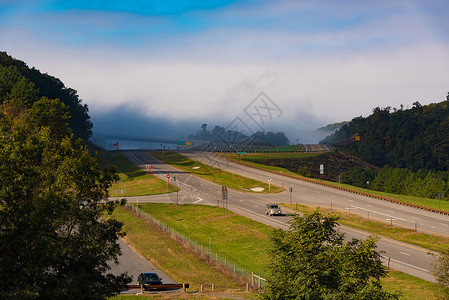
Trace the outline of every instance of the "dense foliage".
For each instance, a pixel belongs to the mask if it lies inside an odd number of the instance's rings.
[[[406,110],[402,108],[391,111],[390,107],[374,109],[372,114],[366,118],[360,117],[355,118],[323,141],[327,143],[335,144],[369,162],[381,167],[387,165],[396,168],[406,168],[416,172],[421,169],[449,171],[449,100],[444,102],[422,106],[419,102],[415,102],[412,108]]]
[[[368,188],[379,191],[396,194],[399,194],[436,199],[440,193],[441,198],[446,199],[449,197],[449,175],[447,172],[439,171],[425,170],[421,169],[416,172],[403,168],[397,168],[385,167],[378,171],[371,169],[355,168],[343,175],[341,181],[348,184],[364,188]]]
[[[246,141],[252,145],[271,146],[285,146],[289,145],[289,141],[283,132],[261,132],[261,131],[254,133],[249,136],[240,131],[227,130],[223,127],[219,126],[215,126],[211,131],[207,130],[207,124],[203,124],[200,131],[199,129],[195,134],[188,135],[188,139],[232,144],[241,142],[242,141]]]
[[[86,141],[90,138],[92,126],[88,112],[88,108],[79,98],[76,90],[65,87],[63,83],[58,79],[34,68],[30,68],[22,61],[14,59],[5,52],[0,52],[0,104],[9,100],[21,100],[28,108],[34,103],[42,97],[46,97],[50,99],[58,99],[68,107],[71,118],[69,121],[69,126],[74,134]]]
[[[121,251],[117,241],[121,233],[121,223],[113,220],[102,221],[100,217],[103,211],[111,212],[116,204],[107,201],[107,189],[117,177],[113,169],[99,170],[95,158],[91,157],[81,139],[74,139],[67,125],[70,119],[70,108],[60,101],[46,98],[31,102],[16,95],[11,96],[16,89],[12,88],[6,93],[2,90],[2,96],[7,98],[0,106],[0,203],[0,298],[17,299],[102,299],[116,292],[120,286],[129,281],[127,275],[115,276],[107,273],[110,262],[116,260]],[[22,77],[20,85],[32,87],[30,81]],[[17,72],[14,67],[6,67],[7,72]],[[31,87],[29,95],[36,95]],[[100,206],[102,199],[107,202]]]
[[[441,286],[442,290],[442,299],[449,299],[449,249],[446,249],[446,250],[439,254],[434,260],[432,264],[432,273],[437,281],[437,283]]]
[[[316,211],[302,216],[296,216],[290,222],[290,228],[286,231],[279,229],[274,230],[270,238],[271,244],[269,252],[270,258],[268,265],[269,270],[268,285],[262,296],[263,299],[396,299],[397,296],[384,291],[380,283],[380,278],[386,276],[386,271],[380,260],[380,254],[375,250],[376,246],[374,237],[370,237],[363,241],[354,239],[345,243],[343,234],[336,230],[338,217],[334,215],[325,216]]]

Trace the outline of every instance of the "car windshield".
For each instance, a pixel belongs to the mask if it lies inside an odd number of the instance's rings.
[[[276,209],[278,208],[278,205],[274,204],[269,206],[271,207],[269,208]]]
[[[155,274],[145,274],[144,276],[144,280],[159,280],[158,276]]]

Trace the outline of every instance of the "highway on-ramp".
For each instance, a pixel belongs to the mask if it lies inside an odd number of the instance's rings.
[[[283,193],[269,194],[242,192],[228,189],[229,200],[227,202],[227,208],[242,215],[274,227],[288,229],[289,216],[271,217],[264,215],[264,207],[266,202],[287,203],[291,200],[287,187],[293,187],[292,202],[309,205],[331,206],[338,208],[362,211],[364,207],[373,208],[372,217],[393,218],[393,222],[412,222],[408,220],[418,218],[419,226],[426,230],[434,230],[442,235],[446,235],[445,225],[436,226],[436,224],[449,224],[447,216],[445,216],[387,202],[326,187],[253,168],[234,163],[212,154],[200,153],[183,153],[194,159],[231,172],[263,181],[270,177],[272,183],[287,188]],[[149,152],[141,151],[129,151],[124,154],[134,163],[143,169],[147,163],[152,166],[152,173],[166,181],[166,174],[170,174],[170,182],[180,186],[181,192],[162,195],[127,198],[129,202],[139,201],[181,203],[195,203],[209,205],[223,205],[221,186],[188,173],[166,164],[155,158]],[[385,257],[385,264],[389,264],[391,268],[404,272],[429,281],[435,281],[430,273],[432,256],[428,254],[428,250],[412,245],[387,238],[381,237],[377,244]],[[339,229],[350,238],[365,239],[370,233],[344,226]],[[373,215],[375,210],[377,216]]]

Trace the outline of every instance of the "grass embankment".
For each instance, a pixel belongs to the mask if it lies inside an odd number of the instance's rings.
[[[421,232],[416,232],[412,229],[401,228],[390,225],[386,223],[373,220],[374,219],[368,220],[365,216],[361,216],[357,213],[350,213],[333,209],[318,207],[321,212],[327,214],[333,213],[340,216],[339,224],[363,230],[373,234],[391,238],[395,240],[404,242],[438,252],[449,248],[449,238],[433,235],[426,234]],[[283,203],[282,206],[304,213],[318,209],[314,207],[302,205],[289,204]]]
[[[156,217],[181,232],[185,233],[192,238],[202,242],[206,247],[211,236],[213,251],[221,251],[215,247],[220,243],[220,247],[226,250],[226,255],[237,260],[241,260],[243,265],[254,266],[254,268],[263,270],[266,263],[266,249],[269,242],[268,237],[272,228],[229,212],[229,216],[223,217],[223,210],[215,207],[196,205],[146,204],[140,207],[151,213]],[[200,284],[210,284],[213,280],[220,289],[233,289],[238,285],[197,258],[192,253],[173,241],[149,223],[141,220],[123,209],[119,209],[114,214],[118,220],[125,222],[126,238],[139,252],[179,282],[189,282],[196,290]],[[401,292],[404,296],[400,299],[440,299],[440,291],[437,285],[397,271],[389,271],[387,277],[382,279],[382,283],[387,291]],[[255,296],[255,294],[245,294],[245,296]]]
[[[303,153],[258,153],[254,154],[252,153],[239,156],[238,154],[223,153],[222,156],[239,163],[276,173],[287,175],[300,179],[304,179],[305,177],[299,175],[284,168],[265,165],[257,162],[265,159],[276,158],[287,158],[306,157],[300,155],[319,155],[316,153],[311,154]],[[449,201],[441,201],[434,199],[387,193],[371,190],[361,188],[345,184],[340,184],[336,182],[310,178],[306,178],[318,182],[323,182],[333,186],[346,188],[352,190],[377,196],[389,198],[404,202],[423,206],[444,211],[449,213]]]
[[[199,258],[192,252],[170,238],[156,226],[149,221],[145,221],[137,217],[126,209],[119,207],[114,212],[112,217],[124,223],[123,229],[126,233],[125,240],[130,244],[143,256],[163,271],[177,282],[190,284],[190,290],[199,290],[200,285],[206,285],[210,291],[210,286],[213,282],[217,289],[221,291],[244,289],[244,285],[237,283],[232,276],[225,275],[222,271],[209,265],[204,261]],[[182,216],[178,214],[174,221],[184,219],[185,223],[190,223],[190,219],[195,211],[187,210],[185,205],[179,205],[178,211],[180,210],[184,212]],[[175,205],[164,205],[148,204],[148,206],[154,206],[163,210],[165,217],[169,218],[175,210]],[[210,207],[203,207],[208,211],[212,211],[212,215],[208,216],[221,225],[227,224],[227,220],[222,222],[217,220],[214,211],[219,210],[218,208]],[[234,220],[237,216],[231,214],[225,219]],[[199,213],[204,217],[206,213]],[[204,238],[208,239],[209,234]],[[213,241],[213,247],[216,245]],[[138,274],[130,274],[136,276]]]
[[[125,196],[138,196],[160,194],[177,191],[177,189],[172,184],[168,187],[166,182],[153,176],[148,174],[143,170],[138,168],[125,157],[122,152],[116,151],[106,151],[98,153],[99,165],[104,168],[106,167],[115,166],[120,179],[119,181],[114,183],[109,189],[109,196],[112,197],[117,196],[116,190],[125,190]],[[118,196],[123,197],[124,195],[121,194]]]
[[[156,152],[152,152],[152,155],[166,163],[176,167],[182,170],[190,173],[218,184],[223,185],[236,190],[251,192],[251,188],[263,188],[262,193],[268,193],[269,188],[268,184],[257,180],[230,173],[214,167],[193,160],[185,156],[175,152],[165,151],[160,151]],[[277,193],[284,190],[280,187],[272,185],[270,193]]]

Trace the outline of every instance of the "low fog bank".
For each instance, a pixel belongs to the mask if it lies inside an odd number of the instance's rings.
[[[106,113],[90,112],[91,120],[94,124],[93,129],[93,134],[112,134],[145,137],[155,137],[179,139],[186,139],[188,135],[192,134],[200,130],[202,124],[207,124],[207,130],[212,130],[216,125],[226,127],[233,120],[187,120],[180,118],[176,120],[159,117],[148,117],[136,110],[126,108],[122,106],[110,111]],[[333,132],[324,132],[316,129],[325,125],[323,122],[316,121],[311,118],[299,118],[295,120],[287,120],[283,118],[270,123],[265,130],[276,132],[280,131],[285,133],[291,144],[296,144],[317,143]]]

